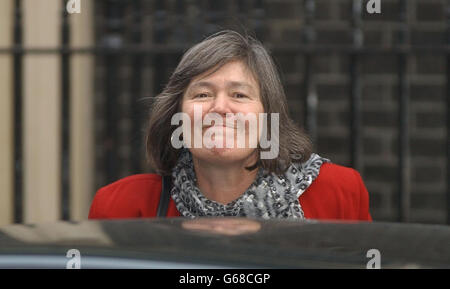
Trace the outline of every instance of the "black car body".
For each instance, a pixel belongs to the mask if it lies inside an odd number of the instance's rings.
[[[373,266],[375,257],[380,268],[450,268],[450,227],[442,225],[355,222],[271,220],[228,218],[202,219],[169,218],[165,219],[150,219],[114,220],[71,222],[62,222],[30,225],[11,225],[0,228],[0,268],[64,268],[72,266],[73,259],[77,257],[81,268],[176,268],[183,269],[206,268],[367,268]],[[73,252],[79,252],[79,256],[74,256]]]

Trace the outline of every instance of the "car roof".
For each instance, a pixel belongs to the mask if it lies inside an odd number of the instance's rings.
[[[304,220],[274,220],[229,218],[201,218],[192,220],[184,218],[163,218],[108,220],[73,222],[61,221],[56,223],[11,225],[0,228],[0,266],[6,267],[10,264],[21,264],[26,267],[26,261],[38,258],[50,259],[55,256],[65,260],[68,249],[78,249],[82,257],[102,267],[109,262],[120,267],[120,259],[125,265],[125,259],[130,267],[146,264],[151,267],[178,266],[240,268],[365,268],[372,255],[369,250],[374,249],[379,252],[382,266],[386,268],[450,268],[450,227],[443,225],[409,224],[374,222],[348,222]],[[98,260],[106,261],[101,266]]]

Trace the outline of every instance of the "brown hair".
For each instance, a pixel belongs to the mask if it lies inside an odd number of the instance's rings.
[[[281,173],[293,162],[303,162],[309,159],[312,149],[312,145],[306,134],[301,131],[289,117],[286,97],[276,68],[270,55],[259,41],[248,35],[243,36],[236,31],[225,30],[214,34],[189,49],[183,56],[162,92],[154,98],[151,108],[146,138],[146,151],[150,165],[159,173],[164,175],[170,174],[177,161],[181,149],[173,148],[170,141],[172,133],[175,128],[170,125],[172,116],[179,111],[184,92],[193,78],[214,68],[214,72],[228,62],[234,60],[243,61],[253,74],[259,84],[261,101],[266,113],[279,113],[279,157],[274,159],[259,159],[257,164],[271,172]]]

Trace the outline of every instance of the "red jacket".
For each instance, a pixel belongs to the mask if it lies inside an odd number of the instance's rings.
[[[359,174],[356,170],[330,163],[325,163],[321,166],[319,175],[305,192],[300,196],[299,200],[306,218],[313,219],[339,219],[372,221],[369,211],[369,201],[368,192]],[[123,178],[98,190],[92,203],[89,214],[89,219],[135,218],[144,217],[155,217],[160,197],[162,180],[160,176],[155,174],[139,174]],[[171,217],[181,216],[171,198],[166,216]]]

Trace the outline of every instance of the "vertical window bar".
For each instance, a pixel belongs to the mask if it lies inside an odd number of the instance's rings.
[[[204,34],[202,38],[211,34],[217,32],[216,26],[214,24],[215,18],[215,14],[213,10],[212,11],[213,6],[213,2],[211,1],[203,1],[202,4],[202,12],[204,16],[205,23],[204,28]]]
[[[207,20],[206,18],[207,16],[205,12],[207,7],[207,4],[206,0],[201,0],[200,2],[199,0],[197,6],[199,7],[199,11],[194,15],[192,15],[192,11],[190,17],[194,17],[192,18],[191,18],[193,22],[191,26],[192,28],[192,41],[195,42],[201,41],[205,36],[206,26]]]
[[[398,111],[399,119],[398,123],[399,127],[398,136],[398,151],[399,155],[398,160],[399,180],[398,197],[399,201],[398,206],[398,221],[403,222],[408,222],[410,214],[410,167],[409,144],[409,128],[408,124],[409,114],[409,102],[408,71],[408,54],[404,51],[400,51],[398,55],[398,86],[399,102]],[[398,36],[398,43],[400,48],[405,48],[408,43],[408,24],[407,15],[408,9],[406,0],[401,0],[399,14],[400,16]]]
[[[208,2],[209,6],[208,15],[210,17],[210,21],[212,25],[212,29],[216,32],[218,25],[223,25],[226,19],[226,12],[227,8],[229,5],[229,1],[210,1]]]
[[[61,87],[62,91],[62,113],[61,117],[62,121],[61,131],[62,139],[62,150],[61,165],[62,171],[61,178],[61,214],[63,220],[69,220],[70,216],[70,195],[69,197],[70,189],[70,167],[69,163],[70,157],[70,148],[69,146],[70,142],[69,137],[70,133],[70,110],[69,106],[70,102],[70,79],[69,70],[70,72],[69,63],[70,59],[69,48],[70,34],[68,14],[63,0],[62,11],[62,27],[61,31],[62,42],[61,65],[62,77],[61,79],[62,83]]]
[[[161,0],[157,0],[156,3],[154,13],[154,34],[153,43],[157,45],[163,44],[167,42],[167,33],[166,28],[167,12],[165,6],[165,1]],[[155,95],[161,92],[163,87],[166,80],[166,71],[165,67],[166,61],[164,53],[157,52],[153,57],[154,82]]]
[[[303,87],[304,91],[303,93],[304,97],[304,126],[314,144],[317,138],[317,132],[316,113],[318,101],[317,95],[314,86],[312,77],[313,73],[312,61],[313,57],[313,49],[311,49],[315,41],[315,31],[313,26],[313,22],[315,13],[315,0],[305,0],[304,5],[305,15],[304,42],[307,47],[307,51],[304,56],[305,60],[304,69],[304,83]]]
[[[143,137],[141,128],[144,121],[141,106],[141,80],[143,68],[142,63],[143,63],[142,58],[144,57],[142,53],[134,53],[132,56],[132,67],[131,90],[131,96],[132,100],[130,106],[131,112],[130,117],[131,115],[132,130],[131,128],[132,138],[130,154],[131,166],[131,170],[133,174],[139,173],[141,170],[141,161],[143,149],[142,150]],[[142,40],[142,12],[143,6],[141,0],[133,1],[133,9],[132,38],[133,45],[139,45]]]
[[[118,173],[120,168],[118,150],[119,140],[119,115],[118,102],[120,90],[120,81],[119,77],[120,63],[119,54],[117,49],[121,48],[123,39],[121,33],[123,24],[121,17],[123,12],[120,1],[116,0],[110,0],[105,2],[106,16],[106,29],[105,44],[106,48],[105,59],[106,72],[105,95],[107,99],[105,103],[106,109],[106,131],[104,140],[105,156],[106,180],[108,184],[118,179]]]
[[[189,29],[188,24],[185,22],[189,22],[187,19],[187,15],[185,14],[186,8],[186,4],[184,0],[180,0],[175,3],[175,19],[173,23],[174,28],[173,26],[174,32],[173,39],[175,40],[176,44],[185,43],[188,41]]]
[[[165,30],[167,15],[166,17],[165,0],[158,0],[154,3],[153,10],[153,30],[153,37],[152,42],[153,46],[158,46],[166,42],[166,30]],[[158,95],[162,90],[166,81],[165,74],[166,76],[166,58],[164,54],[158,51],[151,55],[151,62],[153,74],[153,84],[154,96]],[[156,136],[149,136],[152,137],[158,137]]]
[[[155,4],[154,19],[155,21],[154,25],[155,29],[154,34],[154,39],[157,44],[161,44],[166,42],[167,40],[166,27],[167,11],[165,5],[166,4],[164,0],[157,0]]]
[[[364,40],[363,32],[361,28],[362,22],[361,16],[362,10],[362,0],[353,0],[352,9],[352,25],[353,51],[350,56],[350,112],[350,156],[351,166],[357,170],[361,169],[361,112],[361,78],[360,76],[361,72],[359,58],[360,49],[362,48]]]
[[[251,25],[253,20],[249,19],[248,15],[250,15],[249,12],[248,6],[249,2],[244,0],[236,0],[234,4],[234,10],[232,11],[233,15],[237,15],[237,20],[239,21],[239,25],[241,25],[244,27],[252,27]]]
[[[447,162],[446,173],[447,185],[446,189],[447,189],[446,195],[447,201],[447,218],[446,222],[450,225],[450,85],[449,81],[450,77],[450,54],[447,49],[447,57],[446,80],[446,94],[447,108],[446,112],[447,122]],[[450,45],[450,2],[447,1],[446,10],[447,32],[447,45]]]
[[[14,85],[13,83],[14,91],[14,147],[15,177],[14,210],[14,223],[23,223],[23,188],[22,184],[23,180],[22,134],[22,55],[22,14],[21,9],[22,5],[21,0],[15,0],[14,29],[14,61],[13,59],[14,67]]]
[[[255,33],[255,35],[260,41],[264,42],[266,38],[265,21],[266,17],[265,16],[264,1],[262,0],[256,0],[256,1],[253,8],[253,29]]]

